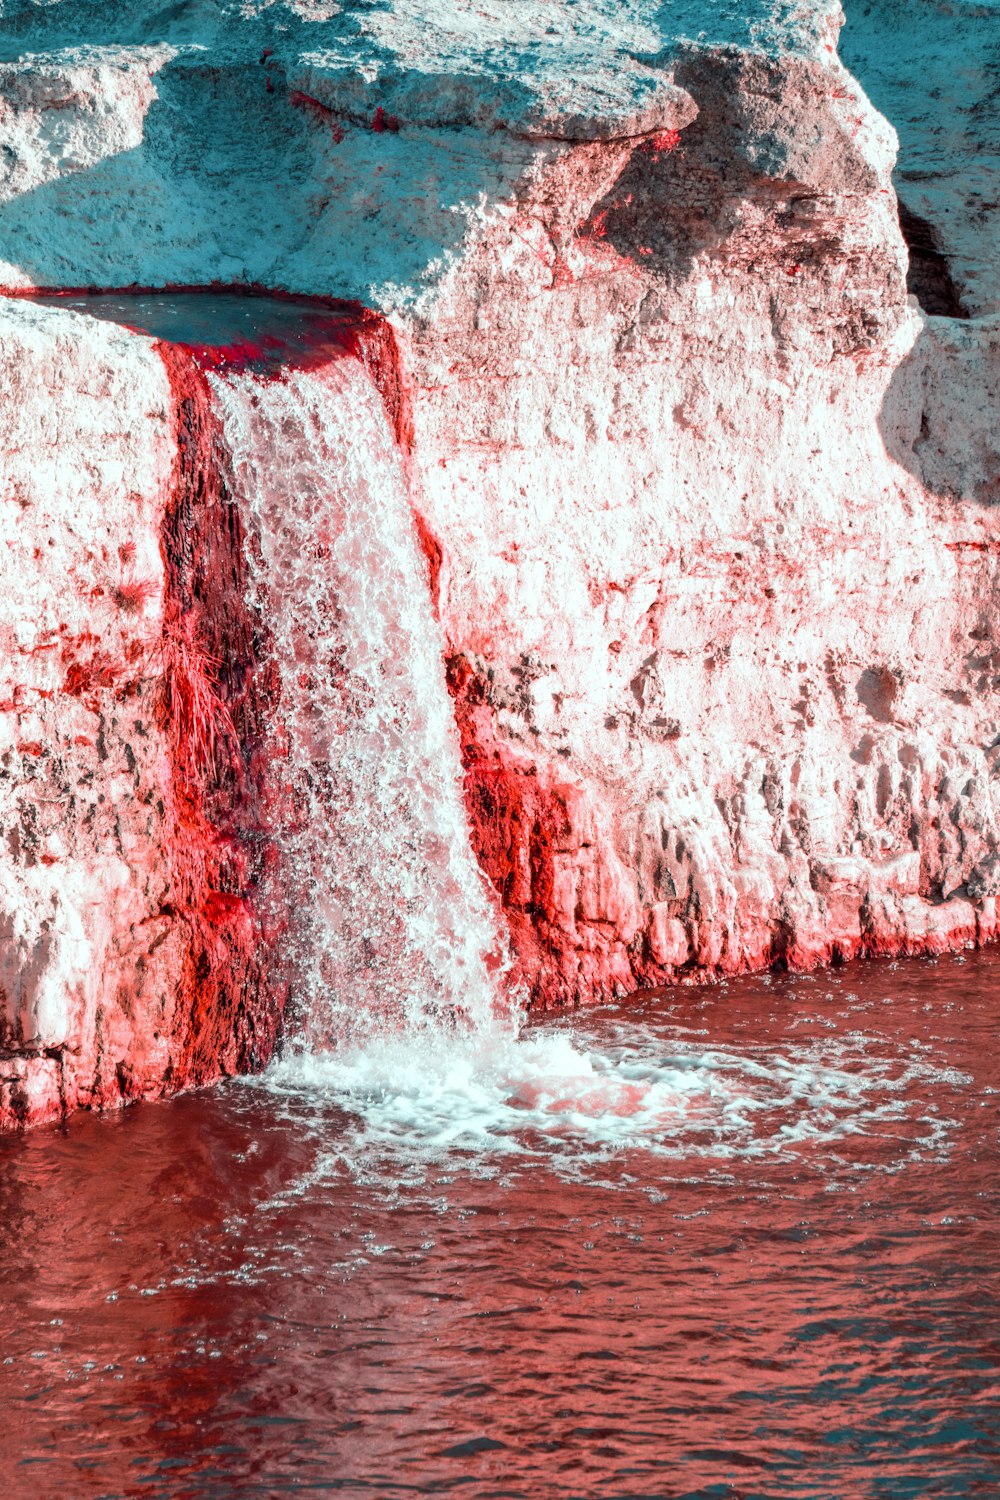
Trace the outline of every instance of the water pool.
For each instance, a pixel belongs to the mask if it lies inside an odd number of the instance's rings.
[[[447,1056],[285,1060],[271,1075],[0,1142],[3,1238],[0,1468],[6,1496],[213,1496],[319,1493],[501,1497],[727,1497],[760,1500],[991,1496],[1000,1491],[999,954],[867,965],[808,976],[772,976],[644,998],[625,1006],[534,1023],[493,1057],[456,1045]]]
[[[243,370],[272,376],[291,368],[314,367],[356,347],[358,330],[365,318],[361,307],[315,298],[270,294],[242,288],[195,288],[188,290],[32,293],[31,300],[39,305],[65,309],[114,323],[191,351],[199,364],[220,370]]]

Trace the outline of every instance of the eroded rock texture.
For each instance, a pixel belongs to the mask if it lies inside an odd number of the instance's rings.
[[[356,299],[385,316],[395,333],[415,510],[449,647],[447,667],[463,749],[472,842],[508,923],[523,976],[536,1004],[579,1003],[644,984],[879,952],[934,951],[994,935],[1000,878],[997,602],[1000,333],[972,239],[953,266],[943,229],[935,245],[964,318],[928,316],[911,296],[892,174],[897,138],[837,58],[838,7],[704,4],[525,3],[265,6],[89,7],[7,7],[0,79],[5,137],[0,242],[6,287],[247,283]],[[266,1057],[282,999],[269,994],[254,902],[253,796],[237,780],[252,764],[256,714],[237,667],[266,623],[240,614],[239,539],[193,530],[226,601],[188,580],[173,551],[185,396],[150,342],[67,312],[11,301],[0,312],[6,517],[2,948],[7,1004],[4,1110],[19,1119],[183,1083]],[[194,790],[163,694],[162,652],[184,592],[184,630],[204,646],[227,718],[226,763]],[[983,136],[976,180],[996,183],[996,155]]]
[[[240,743],[252,749],[239,664],[253,661],[252,624],[242,603],[243,551],[230,508],[212,490],[212,426],[206,393],[189,367],[168,351],[148,350],[109,326],[87,327],[87,338],[52,336],[45,313],[26,302],[9,311],[4,324],[5,573],[2,783],[0,787],[4,834],[0,1114],[15,1121],[45,1116],[72,1104],[106,1105],[265,1061],[273,1045],[277,1009],[261,981],[258,931],[244,891],[252,878],[252,846],[239,835]]]

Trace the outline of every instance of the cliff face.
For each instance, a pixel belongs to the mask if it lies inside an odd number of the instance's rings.
[[[212,424],[204,383],[184,360],[89,319],[82,338],[75,320],[23,302],[6,310],[0,368],[4,459],[3,730],[0,793],[4,834],[0,1118],[15,1122],[43,1118],[77,1104],[107,1105],[266,1061],[273,1046],[277,1003],[261,979],[255,917],[238,893],[249,880],[249,847],[240,839],[236,733],[211,744],[212,720],[240,726],[247,747],[253,742],[243,707],[246,672],[253,659],[252,623],[243,600],[244,554],[230,511],[213,491]]]
[[[996,608],[1000,324],[995,316],[929,318],[906,292],[907,259],[891,176],[897,140],[836,57],[837,7],[638,7],[599,3],[530,3],[349,5],[191,6],[172,14],[103,7],[99,35],[82,4],[5,12],[0,90],[7,136],[0,245],[6,287],[245,282],[359,299],[395,331],[413,502],[448,647],[447,672],[462,744],[472,843],[508,922],[521,971],[536,1003],[582,1002],[633,987],[787,961],[801,966],[864,952],[932,951],[994,935],[1000,878]],[[242,762],[254,759],[254,632],[241,571],[243,540],[219,531],[227,509],[207,495],[194,544],[215,562],[195,589],[169,560],[178,489],[198,488],[188,425],[197,400],[148,341],[69,312],[10,300],[0,311],[7,544],[3,912],[6,1115],[38,1119],[63,1107],[176,1085],[266,1058],[283,998],[266,984],[267,942],[253,904],[252,796],[216,765],[197,788],[164,698],[163,639],[205,644]]]
[[[852,83],[826,64],[724,57],[692,62],[681,75],[700,107],[672,150],[644,142],[597,153],[608,175],[570,228],[516,218],[449,287],[453,361],[440,384],[418,363],[415,447],[428,514],[448,558],[480,560],[443,573],[451,637],[464,648],[458,686],[477,842],[510,911],[538,998],[580,999],[689,970],[729,972],[781,958],[800,965],[866,952],[933,949],[992,931],[997,886],[993,632],[998,327],[927,320],[905,299],[905,261],[890,184],[891,144]],[[437,347],[439,323],[415,341],[416,360]],[[535,267],[520,247],[536,233]]]

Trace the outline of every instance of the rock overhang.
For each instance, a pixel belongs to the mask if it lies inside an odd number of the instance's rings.
[[[530,197],[539,177],[577,147],[631,142],[688,128],[706,99],[714,110],[729,74],[758,68],[762,109],[769,110],[767,65],[813,81],[839,69],[834,48],[840,7],[818,0],[811,4],[646,3],[625,9],[607,0],[492,0],[475,7],[452,0],[409,0],[391,5],[343,4],[124,6],[93,8],[71,0],[7,6],[0,31],[0,81],[8,138],[0,196],[1,282],[9,287],[254,282],[298,292],[355,298],[390,312],[427,305],[488,215]],[[793,177],[797,165],[778,160],[791,146],[746,122],[760,171]]]

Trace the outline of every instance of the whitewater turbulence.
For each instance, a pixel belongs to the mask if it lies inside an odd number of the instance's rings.
[[[457,737],[443,673],[443,644],[414,530],[402,462],[377,389],[360,361],[345,356],[312,371],[292,370],[277,382],[244,373],[211,376],[230,459],[229,486],[247,533],[254,600],[268,621],[280,691],[280,721],[271,728],[271,771],[265,814],[278,861],[273,877],[292,920],[277,957],[289,984],[303,1045],[312,1052],[375,1045],[379,1039],[445,1034],[459,1027],[481,1033],[506,1022],[497,979],[504,953],[485,886],[469,845]]]
[[[470,846],[455,725],[443,669],[443,641],[414,529],[403,464],[379,394],[362,362],[345,354],[315,369],[289,369],[277,380],[233,370],[209,376],[224,441],[227,486],[247,539],[252,601],[268,625],[270,659],[263,668],[278,677],[278,717],[269,732],[263,814],[276,861],[268,876],[276,936],[271,960],[293,997],[290,1040],[263,1080],[271,1093],[346,1108],[356,1121],[336,1149],[334,1168],[384,1153],[430,1159],[454,1147],[490,1158],[545,1148],[568,1169],[634,1141],[669,1155],[698,1148],[717,1156],[838,1147],[860,1124],[894,1111],[923,1060],[889,1058],[881,1072],[821,1045],[762,1060],[673,1031],[605,1021],[582,1042],[558,1021],[517,1036],[519,1008],[504,999],[504,952],[487,891]],[[867,1098],[873,1078],[882,1089],[875,1104]],[[921,1150],[935,1139],[920,1127]]]

